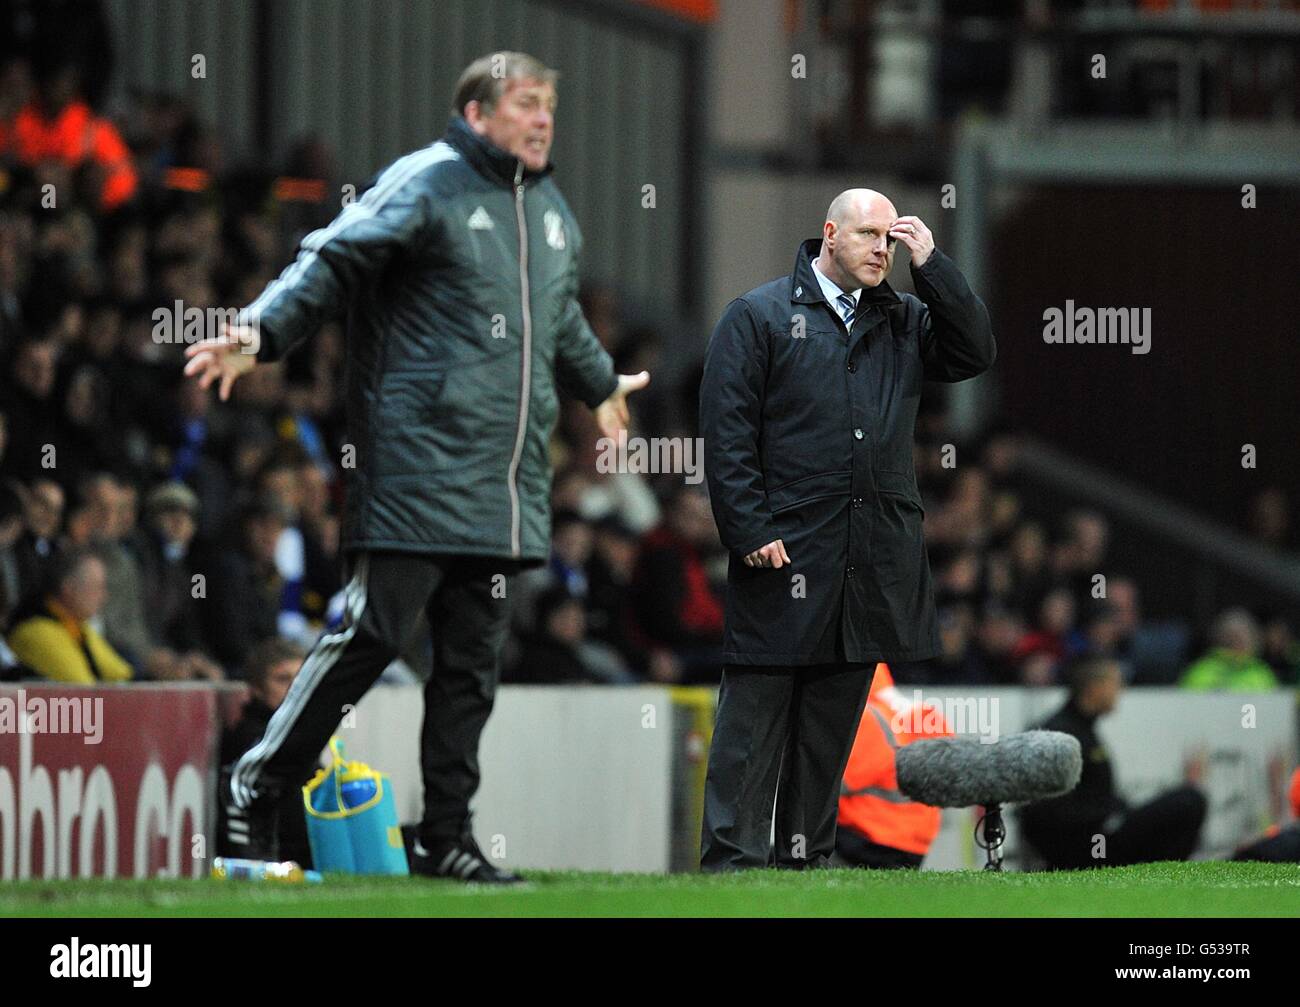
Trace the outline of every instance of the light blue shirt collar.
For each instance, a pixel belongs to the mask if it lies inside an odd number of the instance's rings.
[[[845,319],[843,307],[837,300],[840,295],[847,293],[821,272],[816,263],[816,259],[812,259],[811,263],[813,272],[823,293],[824,298],[841,319]],[[848,293],[853,299],[856,306],[859,302],[861,288]]]

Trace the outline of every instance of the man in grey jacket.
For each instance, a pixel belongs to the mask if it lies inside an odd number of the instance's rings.
[[[347,427],[356,465],[350,469],[343,530],[350,574],[342,623],[322,634],[260,742],[240,759],[221,797],[229,803],[231,838],[253,856],[274,857],[274,796],[316,760],[347,706],[356,702],[406,643],[422,610],[432,627],[435,666],[426,687],[421,751],[426,806],[411,860],[414,871],[493,883],[519,880],[486,860],[471,834],[469,802],[479,783],[478,740],[493,705],[514,577],[521,568],[546,561],[550,535],[548,443],[558,414],[557,384],[593,408],[603,434],[615,438],[628,422],[626,395],[648,383],[649,375],[619,376],[576,303],[581,232],[550,174],[557,74],[525,53],[498,52],[477,60],[464,71],[456,88],[451,125],[442,139],[395,162],[329,225],[303,239],[296,260],[216,339],[189,347],[186,371],[227,398],[234,382],[260,361],[278,360],[332,317],[348,313]]]

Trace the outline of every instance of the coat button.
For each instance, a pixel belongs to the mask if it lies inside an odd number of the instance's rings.
[[[853,565],[849,565],[846,569],[846,573],[848,577],[853,577],[855,573],[855,568]]]
[[[862,497],[852,497],[852,506],[855,508],[861,508],[864,502]]]
[[[855,428],[853,432],[854,439],[861,440],[864,438],[864,431],[860,428]]]
[[[857,369],[856,363],[850,361],[847,365],[847,369],[849,373],[855,373]]]

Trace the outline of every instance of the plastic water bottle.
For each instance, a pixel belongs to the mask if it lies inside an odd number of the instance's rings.
[[[214,859],[211,871],[211,878],[218,880],[236,880],[278,882],[285,883],[320,883],[323,877],[318,871],[304,870],[296,861],[276,862],[235,858],[218,857]]]

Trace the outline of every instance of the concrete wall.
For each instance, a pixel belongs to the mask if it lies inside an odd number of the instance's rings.
[[[696,818],[672,814],[673,773],[682,776],[682,740],[675,728],[672,690],[649,686],[632,688],[570,687],[503,687],[483,738],[483,785],[475,806],[475,833],[485,851],[503,841],[503,861],[517,867],[658,872],[670,869],[673,841],[698,843]],[[1261,695],[1199,694],[1157,689],[1133,689],[1123,693],[1119,710],[1100,724],[1122,794],[1137,804],[1182,781],[1184,758],[1201,749],[1208,758],[1205,788],[1211,805],[1198,857],[1222,856],[1274,820],[1268,768],[1276,761],[1288,770],[1296,764],[1296,697],[1287,691]],[[355,726],[341,730],[349,755],[391,774],[402,821],[417,820],[422,806],[417,749],[422,703],[418,688],[390,687],[374,689],[355,710]],[[925,689],[924,701],[981,700],[1001,738],[1047,718],[1063,701],[1063,691],[1012,689],[977,691]],[[973,844],[974,811],[948,810],[925,868],[950,870],[983,866],[983,854]],[[1008,867],[1022,863],[1014,818],[1009,816]],[[966,733],[977,734],[981,725],[971,722]]]
[[[602,688],[514,686],[502,688],[481,742],[482,785],[474,806],[475,834],[486,853],[502,852],[502,861],[516,867],[613,871],[667,871],[671,862],[672,818],[673,706],[669,689],[660,687]],[[340,730],[349,757],[359,759],[391,775],[401,821],[417,821],[423,808],[417,745],[423,706],[419,688],[389,687],[372,690],[355,710],[355,726]]]

